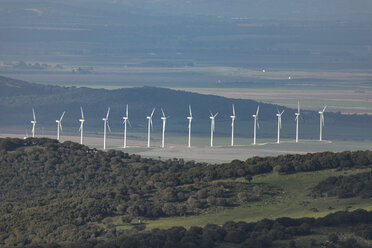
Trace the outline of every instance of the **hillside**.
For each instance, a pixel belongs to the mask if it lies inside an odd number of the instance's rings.
[[[265,218],[292,217],[321,217],[339,210],[364,208],[371,211],[370,199],[352,198],[352,203],[347,199],[313,197],[309,195],[315,185],[331,175],[354,174],[370,171],[372,162],[370,151],[334,153],[323,153],[262,158],[254,158],[243,161],[236,160],[226,164],[212,164],[188,162],[176,159],[166,161],[147,159],[113,150],[104,152],[71,142],[60,143],[49,139],[0,139],[0,243],[6,246],[30,244],[45,244],[52,243],[65,244],[82,240],[111,242],[113,238],[130,234],[138,230],[159,228],[163,229],[175,226],[203,226],[207,224],[222,224],[229,221],[258,221]]]
[[[0,76],[0,127],[17,127],[21,130],[29,129],[32,116],[32,107],[35,108],[38,124],[37,132],[40,133],[41,128],[55,130],[55,120],[59,118],[62,112],[67,111],[63,123],[65,130],[76,132],[79,126],[78,119],[80,115],[80,105],[84,108],[87,132],[94,132],[101,131],[102,117],[106,114],[108,106],[111,106],[110,124],[114,132],[122,132],[122,118],[126,104],[129,104],[129,116],[132,124],[131,132],[144,132],[147,124],[145,118],[155,106],[154,125],[154,130],[159,131],[161,127],[161,107],[170,118],[167,122],[167,130],[176,133],[186,133],[187,129],[186,117],[188,113],[188,105],[191,104],[193,112],[193,132],[207,137],[210,126],[209,111],[220,113],[216,119],[216,135],[227,135],[230,131],[231,104],[235,104],[237,114],[236,131],[237,135],[251,136],[252,130],[252,115],[260,104],[260,111],[259,116],[261,137],[274,137],[276,132],[276,114],[278,109],[284,110],[282,136],[286,138],[292,137],[295,129],[294,115],[295,110],[280,106],[248,100],[230,99],[216,96],[199,94],[163,88],[147,87],[127,88],[112,90],[54,86],[33,84]],[[372,117],[364,115],[345,115],[330,112],[325,114],[326,122],[324,137],[328,139],[372,139],[371,129]],[[319,114],[314,111],[301,110],[301,137],[306,138],[318,138]]]

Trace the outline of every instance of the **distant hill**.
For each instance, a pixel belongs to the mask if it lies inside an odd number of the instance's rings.
[[[219,113],[216,119],[216,135],[227,135],[230,131],[231,104],[235,104],[237,118],[236,123],[236,133],[246,136],[251,135],[253,123],[252,116],[256,111],[258,105],[260,105],[260,111],[259,115],[260,125],[259,136],[264,137],[274,137],[276,132],[276,113],[278,109],[285,110],[283,117],[283,126],[282,133],[283,137],[294,137],[294,114],[296,110],[281,106],[257,102],[252,100],[234,99],[210,95],[205,95],[183,91],[164,88],[150,87],[144,87],[126,88],[113,90],[54,86],[31,83],[4,77],[0,77],[0,127],[9,127],[30,128],[30,122],[32,118],[32,107],[36,111],[38,127],[55,130],[55,120],[59,118],[63,111],[67,111],[63,123],[65,130],[77,131],[79,125],[80,111],[80,105],[84,109],[87,131],[100,131],[102,125],[102,118],[106,115],[107,107],[111,106],[110,119],[110,124],[114,132],[120,132],[122,125],[122,116],[124,115],[125,105],[129,103],[129,115],[132,126],[132,131],[140,132],[145,131],[146,124],[146,117],[155,106],[154,123],[154,130],[159,131],[161,127],[161,107],[170,118],[167,123],[167,130],[172,132],[185,133],[187,129],[188,104],[191,104],[193,115],[193,132],[207,136],[210,127],[209,112]],[[339,113],[325,113],[326,124],[324,136],[329,139],[372,139],[372,117],[365,115],[343,115]],[[315,111],[301,110],[301,136],[305,138],[318,138],[319,120],[319,114]]]

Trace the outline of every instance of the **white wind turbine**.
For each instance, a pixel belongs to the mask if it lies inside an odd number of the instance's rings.
[[[232,119],[232,123],[231,125],[232,129],[231,142],[231,146],[234,146],[234,122],[236,117],[235,112],[234,104],[232,104],[232,109],[233,113],[232,116],[229,117]]]
[[[299,112],[295,113],[296,118],[295,116],[296,126],[296,143],[298,143],[299,139],[299,124],[300,108],[300,104],[298,100],[298,111]]]
[[[213,147],[213,136],[215,129],[215,118],[218,114],[218,111],[214,116],[210,111],[210,117],[209,117],[211,120],[211,142],[210,146]]]
[[[278,123],[277,138],[277,142],[279,145],[280,141],[280,130],[282,126],[282,118],[281,120],[282,115],[284,112],[284,110],[281,112],[280,113],[278,109],[278,113],[276,115],[278,118]]]
[[[36,123],[36,118],[34,108],[32,109],[33,115],[33,120],[31,121],[32,127],[32,136],[34,139],[35,135],[35,128],[37,121]]]
[[[150,148],[150,143],[151,133],[151,129],[153,125],[152,123],[152,119],[155,109],[154,107],[151,114],[151,115],[146,117],[148,120],[148,143],[147,147]]]
[[[192,114],[191,107],[189,104],[189,116],[186,118],[189,120],[188,131],[189,129],[188,142],[188,146],[190,149],[191,143],[191,127],[192,117],[193,119]]]
[[[83,144],[83,127],[85,119],[84,118],[83,109],[84,108],[80,107],[81,111],[81,119],[79,119],[80,123],[81,123],[80,126],[79,130],[81,135],[80,140],[80,144]]]
[[[252,115],[252,116],[254,119],[254,140],[253,144],[256,144],[256,132],[258,127],[259,129],[258,117],[259,109],[259,105],[258,107],[255,115]]]
[[[320,139],[318,140],[322,141],[322,134],[323,130],[322,129],[324,125],[324,113],[327,107],[328,106],[325,106],[322,111],[317,112],[320,114]]]
[[[126,148],[127,146],[127,122],[130,126],[130,122],[128,118],[128,103],[126,106],[126,116],[123,117],[124,131],[124,137],[123,144],[123,148]]]
[[[108,107],[108,112],[107,110],[106,118],[101,119],[104,121],[104,136],[103,149],[106,150],[106,126],[111,134],[111,131],[108,120],[109,117],[110,107]]]
[[[62,120],[64,116],[65,112],[66,111],[64,111],[61,116],[59,120],[56,120],[57,124],[57,139],[59,142],[60,138],[60,131],[63,132],[62,125]]]
[[[162,148],[164,148],[165,138],[165,131],[166,119],[170,117],[169,116],[167,117],[166,117],[164,112],[162,108],[161,110],[162,112],[162,116],[161,118],[163,122],[162,135]]]

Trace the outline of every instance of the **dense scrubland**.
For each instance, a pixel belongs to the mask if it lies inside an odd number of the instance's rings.
[[[222,226],[204,222],[205,227],[174,227],[166,230],[154,229],[146,232],[146,221],[155,221],[160,218],[165,218],[172,222],[172,218],[179,216],[201,216],[212,211],[248,206],[253,203],[268,202],[281,196],[283,189],[281,185],[253,180],[255,177],[276,174],[282,176],[319,171],[351,171],[353,174],[321,180],[314,178],[314,187],[303,193],[316,198],[327,196],[371,198],[371,176],[372,152],[365,151],[334,153],[329,152],[301,155],[286,155],[262,158],[256,157],[243,161],[235,160],[230,163],[220,164],[199,163],[180,159],[160,160],[143,158],[137,155],[130,155],[121,151],[111,150],[105,152],[67,141],[63,143],[44,138],[12,139],[0,139],[0,243],[4,246],[51,245],[76,246],[145,247],[212,247],[227,244],[232,247],[269,247],[282,240],[296,242],[296,237],[320,234],[324,243],[332,232],[320,230],[324,227],[342,228],[353,224],[354,229],[346,229],[350,234],[332,243],[337,247],[358,247],[356,243],[363,245],[369,244],[372,215],[367,211],[344,212],[317,219],[313,218],[293,219],[263,220],[256,223],[236,222],[228,222]],[[315,247],[322,244],[311,241]],[[358,169],[365,171],[361,173],[354,172]],[[355,246],[344,246],[350,243]]]

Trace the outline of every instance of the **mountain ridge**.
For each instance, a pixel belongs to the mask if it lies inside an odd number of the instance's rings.
[[[64,120],[64,128],[75,130],[80,116],[80,105],[84,110],[87,127],[96,130],[100,130],[102,117],[106,115],[107,107],[111,106],[110,123],[114,130],[122,129],[122,118],[125,112],[125,105],[129,103],[129,115],[134,131],[143,132],[146,125],[146,117],[155,106],[154,124],[155,130],[160,130],[161,124],[160,118],[161,114],[160,109],[164,109],[166,115],[171,117],[167,123],[167,130],[173,132],[186,132],[188,109],[189,103],[192,108],[193,118],[193,132],[207,135],[210,123],[209,112],[219,112],[216,122],[216,134],[226,134],[230,132],[232,104],[235,105],[237,120],[237,134],[251,134],[252,116],[256,111],[258,105],[260,105],[259,121],[262,127],[259,131],[263,137],[273,137],[276,132],[276,125],[277,121],[276,114],[278,110],[284,110],[282,136],[290,137],[294,128],[294,114],[297,110],[277,105],[242,99],[231,99],[219,96],[205,95],[179,90],[146,86],[142,87],[124,88],[114,90],[55,86],[29,83],[0,76],[0,122],[2,127],[29,127],[29,122],[32,117],[32,107],[35,111],[38,121],[37,125],[54,130],[55,120],[59,118],[63,111],[67,111]],[[361,139],[372,138],[368,133],[372,122],[372,116],[364,115],[345,115],[338,113],[326,112],[325,116],[326,124],[324,136],[339,139],[347,139],[354,138]],[[318,137],[319,117],[318,112],[303,109],[301,115],[302,137]],[[344,133],[345,128],[350,129],[350,133]],[[333,129],[326,129],[331,125]]]

